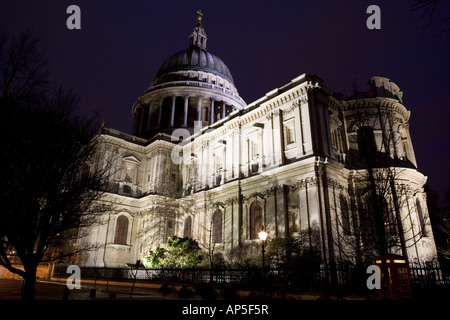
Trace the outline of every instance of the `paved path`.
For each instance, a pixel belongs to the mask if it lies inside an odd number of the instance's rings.
[[[94,299],[91,295],[91,289],[95,288],[95,300],[110,299],[132,299],[161,300],[179,300],[176,290],[165,297],[159,292],[159,286],[149,287],[142,287],[138,285],[133,288],[133,292],[131,296],[132,287],[128,284],[123,286],[115,285],[98,284],[90,283],[81,285],[81,289],[68,290],[65,295],[66,284],[64,282],[48,281],[37,281],[36,286],[36,300],[62,300],[66,298],[69,300],[92,300]],[[0,279],[0,300],[20,300],[23,281],[18,279]],[[202,299],[199,296],[193,296],[192,300]]]

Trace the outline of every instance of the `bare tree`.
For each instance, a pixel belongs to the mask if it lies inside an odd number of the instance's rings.
[[[176,235],[177,230],[180,228],[180,199],[182,192],[178,178],[177,166],[172,163],[168,157],[166,157],[166,163],[160,166],[161,170],[155,182],[153,195],[149,196],[150,207],[143,217],[144,221],[142,228],[138,231],[138,235],[145,247],[146,252],[151,251],[167,242],[168,237]],[[189,204],[185,207],[189,208]]]
[[[340,215],[336,216],[338,235],[335,240],[342,261],[350,261],[360,266],[366,262],[373,263],[375,258],[380,258],[383,264],[383,274],[387,276],[386,255],[392,253],[399,253],[407,259],[407,247],[415,244],[422,237],[423,232],[417,233],[411,232],[413,228],[421,230],[427,222],[422,220],[420,228],[412,223],[408,216],[401,213],[408,206],[407,191],[408,186],[402,182],[402,173],[406,169],[415,167],[405,155],[399,157],[395,149],[402,147],[401,137],[394,135],[389,125],[395,122],[395,114],[391,109],[382,107],[379,103],[369,104],[358,100],[355,94],[355,99],[349,103],[346,112],[346,122],[356,134],[350,136],[347,163],[347,167],[351,169],[348,188],[349,197],[341,196],[335,206],[339,208]],[[389,279],[385,276],[385,286],[389,289]]]
[[[450,211],[450,190],[447,191],[444,196],[444,205],[442,208],[439,204],[439,194],[431,189],[427,184],[425,188],[427,196],[427,204],[430,215],[431,222],[439,260],[441,267],[445,274],[450,274],[450,222],[448,218]]]
[[[427,18],[428,22],[422,28],[423,33],[425,30],[431,26],[432,22],[436,17],[435,16],[438,8],[438,4],[442,1],[440,0],[419,0],[412,4],[411,9],[413,11],[421,11],[422,13],[422,18]],[[434,36],[436,37],[444,33],[450,31],[450,27],[448,27],[443,29]],[[450,20],[450,16],[448,16],[442,20],[449,22]]]
[[[33,36],[32,32],[23,32],[17,37],[10,39],[8,47],[8,36],[4,33],[0,33],[0,96],[3,102],[10,99],[10,103],[20,101],[29,98],[35,99],[36,94],[39,95],[42,90],[46,87],[48,83],[47,79],[48,73],[45,67],[47,63],[39,46],[40,40]]]
[[[204,214],[203,221],[200,221],[199,226],[199,231],[203,234],[203,238],[200,242],[200,245],[205,252],[208,260],[210,272],[210,281],[213,282],[213,271],[217,250],[216,252],[217,247],[223,243],[222,225],[223,215],[220,209],[214,210],[210,210],[215,208],[209,205],[211,201],[210,195],[208,195],[204,202]]]
[[[8,51],[3,46],[1,53],[2,59],[1,64],[2,80],[0,88],[0,117],[3,121],[0,134],[3,164],[0,168],[0,190],[2,197],[0,208],[0,265],[24,278],[25,282],[23,294],[23,299],[34,299],[36,274],[39,263],[67,257],[87,249],[77,246],[76,240],[81,236],[80,231],[96,222],[96,216],[108,208],[100,200],[109,166],[98,163],[97,122],[95,117],[85,118],[76,115],[76,106],[79,100],[71,91],[55,90],[39,87],[46,80],[38,75],[46,74],[42,70],[42,61],[37,51],[38,44],[28,35],[23,35],[17,39],[14,39]],[[15,265],[12,257],[16,257],[22,265],[23,269]]]
[[[357,149],[350,149],[348,162],[353,171],[349,186],[349,191],[351,199],[348,209],[352,212],[358,212],[358,216],[347,216],[348,222],[354,226],[368,250],[375,250],[375,254],[380,255],[396,249],[400,250],[402,254],[406,256],[406,243],[413,244],[420,239],[421,233],[413,239],[404,238],[408,231],[404,229],[406,218],[401,216],[400,212],[406,205],[406,196],[407,186],[402,183],[402,170],[410,168],[414,168],[414,166],[405,155],[397,157],[394,150],[395,146],[402,147],[402,136],[395,137],[389,128],[384,127],[395,120],[392,110],[383,109],[378,105],[369,109],[361,107],[356,101],[354,106],[353,123],[356,127],[357,134],[354,143]],[[378,128],[381,132],[376,143],[372,128]],[[359,222],[359,229],[354,225]],[[424,225],[427,221],[421,221]]]

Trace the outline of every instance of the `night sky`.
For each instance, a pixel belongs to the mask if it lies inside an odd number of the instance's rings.
[[[404,105],[411,111],[410,128],[419,170],[427,176],[430,187],[439,192],[441,200],[450,185],[450,31],[441,33],[450,27],[450,1],[442,0],[436,8],[430,26],[424,29],[429,22],[429,15],[422,16],[425,11],[412,11],[411,6],[419,0],[391,1],[363,0],[333,1],[324,0],[312,1],[215,1],[66,1],[58,0],[30,1],[0,1],[0,29],[10,35],[15,35],[24,30],[33,30],[34,35],[42,38],[42,46],[49,63],[52,84],[73,89],[81,97],[80,112],[88,114],[94,110],[99,111],[107,126],[130,133],[132,122],[131,108],[137,97],[148,88],[162,63],[174,53],[188,47],[188,37],[194,26],[198,8],[204,12],[203,22],[208,38],[207,49],[222,59],[229,67],[240,95],[249,104],[273,89],[282,86],[300,74],[307,73],[318,75],[330,89],[348,96],[352,94],[354,80],[363,92],[368,88],[367,81],[374,75],[387,77],[397,84],[403,92]],[[81,8],[81,30],[70,30],[66,28],[67,7],[74,4]],[[381,30],[370,30],[366,27],[367,7],[374,4],[381,8]]]

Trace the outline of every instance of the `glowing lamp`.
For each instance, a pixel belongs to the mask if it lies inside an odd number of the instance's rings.
[[[268,232],[264,230],[264,226],[262,226],[262,230],[258,233],[258,236],[261,241],[265,241],[266,240],[268,236]]]

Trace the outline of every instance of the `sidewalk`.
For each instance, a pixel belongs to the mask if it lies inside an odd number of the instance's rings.
[[[188,299],[179,299],[178,292],[182,285],[175,285],[169,294],[164,297],[159,290],[161,283],[137,282],[132,288],[132,282],[104,281],[85,280],[81,282],[81,289],[66,290],[66,282],[62,279],[51,279],[49,280],[38,280],[36,283],[36,300],[202,300],[202,298],[194,292],[194,296]],[[0,279],[0,300],[21,300],[22,279]],[[286,294],[283,298],[274,296],[272,300],[317,300],[320,296],[303,294],[303,295]],[[248,291],[238,291],[234,300],[253,300],[250,296]],[[219,293],[216,300],[225,300]]]
[[[163,300],[179,300],[177,292],[173,291],[165,297],[159,291],[159,287],[143,286],[136,284],[132,291],[131,284],[118,285],[117,283],[109,283],[108,287],[103,283],[98,282],[96,283],[82,283],[80,289],[76,289],[68,290],[65,282],[57,282],[53,280],[44,281],[38,280],[36,283],[36,300],[89,300],[124,299]],[[0,300],[20,300],[23,281],[19,279],[0,279]],[[193,296],[192,300],[201,299],[199,296]]]

